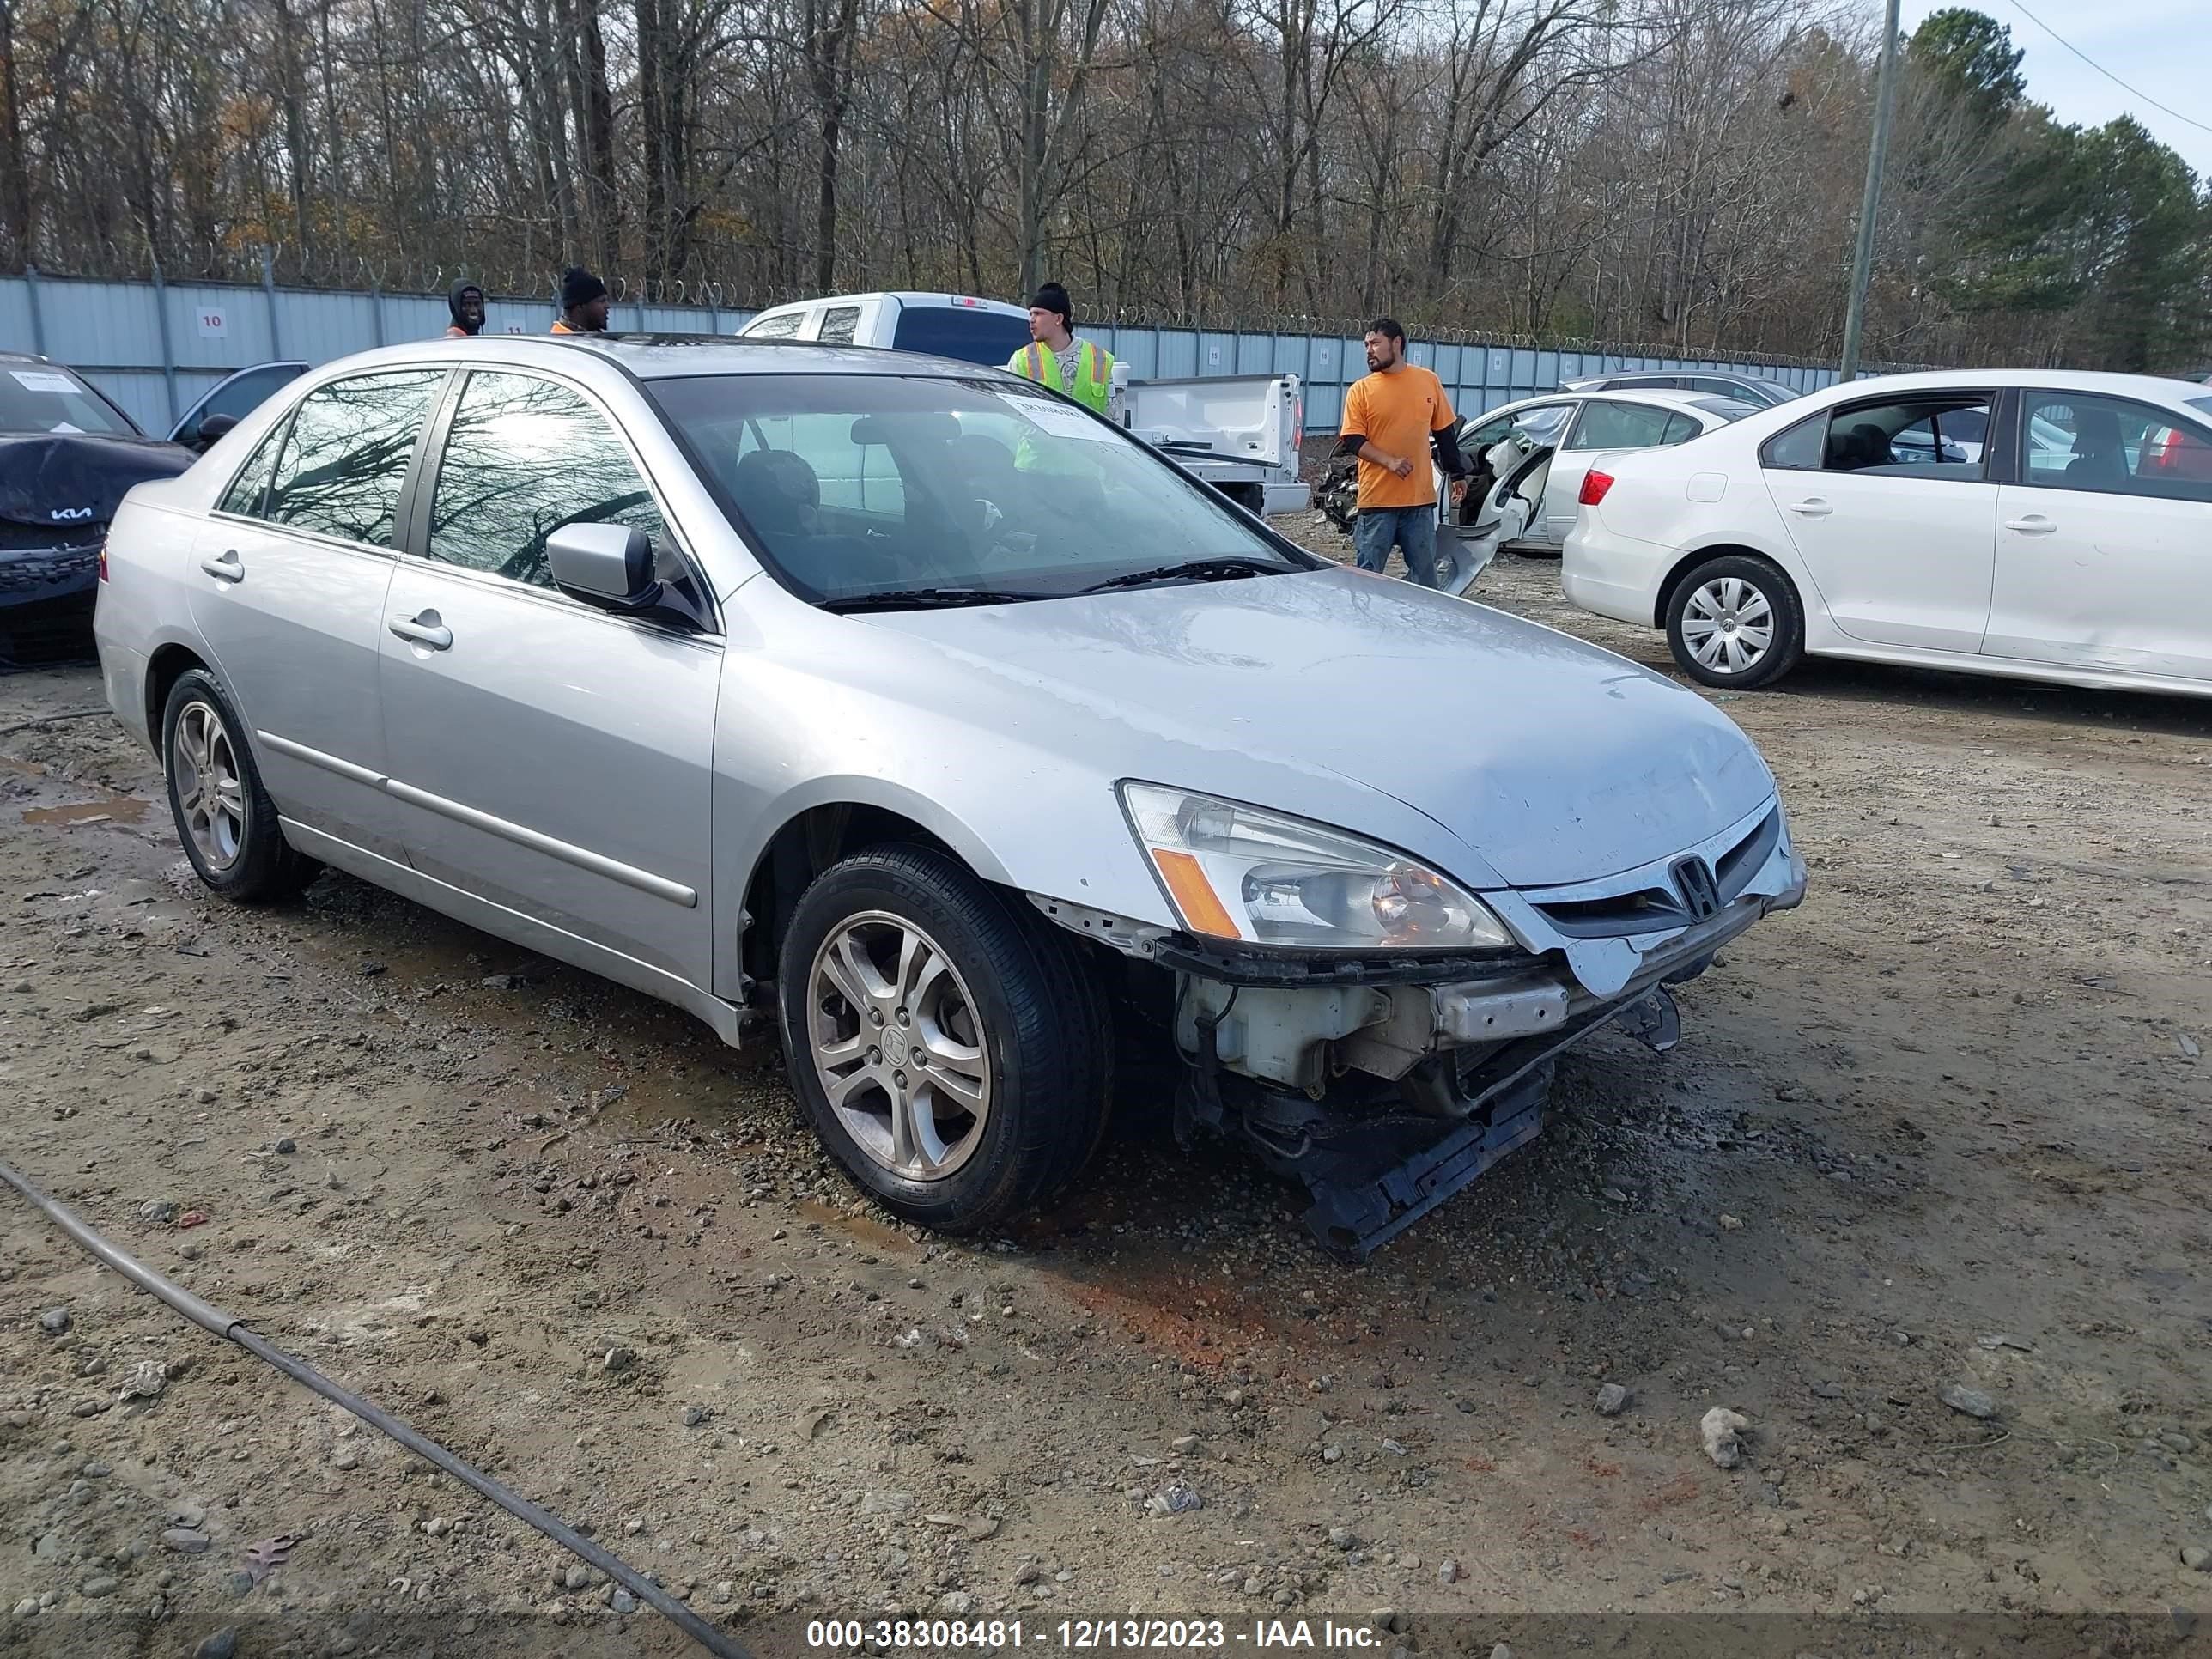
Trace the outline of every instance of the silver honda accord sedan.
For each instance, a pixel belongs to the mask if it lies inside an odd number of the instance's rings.
[[[853,1177],[900,1215],[948,1231],[987,1228],[1066,1188],[1099,1144],[1117,1086],[1172,1099],[1177,1132],[1224,1134],[1310,1189],[1314,1231],[1341,1254],[1370,1250],[1537,1131],[1558,1055],[1607,1024],[1665,1048],[1680,1031],[1668,989],[1805,885],[1771,772],[1739,729],[1700,697],[1615,656],[1483,607],[1317,560],[1120,429],[1022,380],[947,360],[819,345],[604,337],[436,342],[353,356],[304,376],[247,416],[183,476],[134,489],[110,531],[95,623],[107,695],[118,718],[161,757],[181,845],[206,886],[241,903],[285,899],[328,866],[696,1012],[732,1044],[776,1030],[811,1121]]]

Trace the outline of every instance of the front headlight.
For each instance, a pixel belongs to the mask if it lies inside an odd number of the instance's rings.
[[[1193,934],[1273,945],[1346,950],[1480,950],[1511,948],[1515,940],[1489,908],[1446,877],[1379,844],[1304,820],[1203,795],[1127,781],[1121,790],[1131,823],[1182,922]]]

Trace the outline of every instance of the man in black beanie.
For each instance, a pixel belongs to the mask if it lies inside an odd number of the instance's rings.
[[[1103,416],[1109,412],[1114,358],[1101,346],[1074,337],[1073,304],[1063,285],[1047,282],[1032,296],[1030,307],[1032,344],[1016,352],[1006,366],[1012,371],[1069,398]]]
[[[563,275],[561,298],[562,313],[550,331],[556,335],[578,335],[605,332],[609,310],[609,290],[602,280],[580,267],[571,267]]]

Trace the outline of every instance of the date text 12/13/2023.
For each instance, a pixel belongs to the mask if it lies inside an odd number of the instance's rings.
[[[941,1619],[904,1620],[826,1620],[810,1622],[805,1632],[808,1647],[841,1651],[947,1653],[971,1650],[980,1653],[1019,1650],[1170,1651],[1243,1648],[1253,1650],[1379,1650],[1389,1641],[1389,1634],[1375,1626],[1303,1620],[1265,1620],[1233,1628],[1222,1620],[1073,1620],[1046,1626],[1026,1626],[1021,1620]]]

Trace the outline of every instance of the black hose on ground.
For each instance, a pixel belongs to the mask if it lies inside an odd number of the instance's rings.
[[[212,1334],[235,1343],[278,1371],[341,1407],[542,1533],[607,1576],[666,1617],[718,1659],[752,1659],[745,1648],[643,1575],[544,1509],[465,1462],[452,1452],[259,1337],[239,1317],[195,1296],[120,1249],[2,1160],[0,1176],[88,1253]]]

